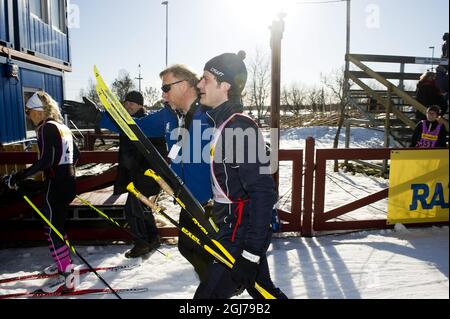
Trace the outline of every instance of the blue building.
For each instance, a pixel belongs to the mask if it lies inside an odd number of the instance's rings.
[[[61,106],[64,99],[64,72],[71,72],[71,61],[68,28],[67,11],[68,0],[0,0],[0,143],[9,143],[24,140],[33,136],[34,132],[32,125],[27,121],[24,111],[25,102],[35,92],[42,89],[50,94]]]

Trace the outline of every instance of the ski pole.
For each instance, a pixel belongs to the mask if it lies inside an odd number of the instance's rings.
[[[148,169],[145,173],[144,175],[153,178],[168,195],[175,199],[180,206],[184,209],[186,209],[186,207],[184,203],[175,195],[175,193],[171,187],[167,184],[162,177],[156,174],[152,169]],[[208,219],[212,227],[218,232],[218,228],[214,221],[210,218]]]
[[[162,215],[167,219],[177,228],[184,234],[192,240],[204,248],[220,261],[227,265],[227,266],[232,267],[231,263],[206,245],[202,244],[199,238],[190,231],[184,227],[181,227],[181,225],[171,217],[165,213],[163,208],[155,204],[150,201],[143,195],[137,190],[133,183],[130,183],[126,189],[142,202],[150,208],[155,212]],[[209,250],[205,248],[208,247]]]
[[[185,205],[175,194],[171,187],[166,183],[162,177],[156,174],[157,173],[150,169],[145,172],[145,175],[153,178],[160,186],[163,190],[177,201],[181,207],[185,209]],[[193,222],[204,234],[206,236],[211,239],[212,243],[222,252],[224,256],[228,258],[228,260],[234,263],[234,257],[227,251],[224,246],[214,239],[210,238],[208,232],[198,220],[187,210],[186,210],[191,217]],[[209,222],[217,234],[218,228],[212,219],[213,218],[209,218]]]
[[[155,212],[160,214],[170,221],[170,222],[184,234],[204,249],[218,260],[224,264],[231,269],[235,261],[235,259],[228,253],[231,257],[231,261],[226,259],[206,244],[202,243],[201,240],[190,231],[183,226],[183,227],[177,222],[163,211],[163,209],[150,201],[143,195],[137,190],[133,183],[130,183],[126,189],[142,202],[150,208]],[[262,296],[266,299],[276,299],[275,297],[257,283],[255,283],[255,287]],[[206,236],[210,241],[214,242],[213,240]]]
[[[88,201],[77,195],[76,194],[76,198],[77,198],[86,205],[93,209],[95,211],[110,222],[111,223],[119,228],[131,236],[134,237],[133,233],[122,226],[115,220],[107,215]],[[162,254],[163,255],[168,258],[171,257],[157,248],[155,250]]]
[[[105,285],[118,299],[122,299],[118,294],[106,281],[103,277],[99,275],[97,271],[93,268],[81,254],[79,254],[77,250],[66,240],[64,238],[62,235],[54,226],[42,213],[33,203],[27,196],[23,195],[23,197],[25,200],[33,209],[45,222],[61,239],[73,253],[77,255],[88,267]]]
[[[149,163],[154,165],[155,169],[158,174],[168,178],[168,182],[176,188],[176,196],[178,202],[191,217],[191,219],[203,233],[212,245],[222,253],[230,262],[234,263],[234,259],[225,248],[215,239],[217,235],[216,229],[210,223],[204,215],[204,209],[197,200],[191,193],[179,176],[177,176],[151,142],[147,138],[127,111],[119,101],[115,94],[110,90],[101,76],[96,66],[94,66],[94,72],[97,83],[96,86],[96,91],[101,101],[112,120],[116,124],[118,128],[132,143],[142,154]]]

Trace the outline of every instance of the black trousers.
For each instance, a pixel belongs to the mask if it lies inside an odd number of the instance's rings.
[[[142,242],[148,242],[157,237],[158,233],[154,216],[151,212],[145,212],[143,204],[133,195],[129,194],[126,203],[124,207],[124,211],[133,236],[133,240],[135,243]]]
[[[211,263],[207,270],[207,279],[201,282],[196,291],[193,299],[230,299],[241,287],[234,282],[231,277],[231,272],[229,268],[221,263],[214,261],[216,262]],[[262,256],[260,263],[259,272],[256,281],[259,285],[273,295],[277,299],[287,299],[287,296],[278,288],[274,284],[271,279],[266,256]],[[254,287],[246,290],[253,299],[262,299],[264,298]],[[233,256],[236,256],[239,251],[236,247],[228,246],[230,247],[226,247]]]
[[[75,179],[71,177],[66,177],[68,178],[57,180],[48,179],[47,190],[45,196],[45,204],[42,210],[44,215],[58,232],[67,240],[67,237],[64,228],[66,220],[68,215],[69,205],[75,197],[76,193],[75,184]],[[71,264],[70,251],[66,244],[54,230],[46,224],[45,227],[45,232],[49,246],[50,252],[60,272],[66,271],[66,267]]]
[[[190,238],[180,231],[179,230],[178,248],[182,256],[190,262],[194,268],[201,282],[206,281],[206,272],[209,266],[214,259],[212,256]],[[180,226],[184,227],[194,234],[197,234],[201,231],[197,228],[199,227],[193,223],[189,214],[183,209],[182,209],[180,213],[179,222]]]

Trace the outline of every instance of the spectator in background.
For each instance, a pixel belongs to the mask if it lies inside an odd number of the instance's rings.
[[[449,94],[448,96],[449,88],[449,81],[448,72],[446,68],[442,65],[441,65],[436,68],[436,83],[441,92],[442,95],[445,102],[445,108],[441,108],[441,116],[444,116],[448,110],[448,100]]]
[[[440,107],[441,111],[445,113],[447,109],[447,105],[444,98],[439,88],[436,83],[436,74],[433,72],[425,72],[420,78],[419,82],[417,83],[416,96],[416,100],[422,104],[427,108],[433,105],[436,105]],[[415,116],[418,123],[427,117],[418,110],[416,110]]]
[[[118,175],[114,185],[114,194],[117,195],[127,193],[126,187],[132,181],[146,197],[157,195],[160,190],[159,185],[153,180],[144,176],[145,170],[150,167],[145,158],[130,141],[127,136],[120,134],[119,160]],[[158,234],[156,223],[152,213],[146,213],[143,204],[134,196],[129,193],[124,208],[125,215],[133,235],[134,247],[125,253],[125,258],[137,258],[147,254],[157,249],[160,245],[160,238]],[[144,108],[144,99],[141,93],[137,91],[131,91],[126,96],[124,105],[130,115],[136,118],[141,118],[146,116]],[[163,138],[151,138],[150,140],[161,155],[165,156],[167,147]]]
[[[449,34],[447,31],[445,34],[444,32],[443,38],[442,38],[444,42],[443,41],[442,48],[442,53],[441,58],[446,59],[448,59],[448,40]]]
[[[377,111],[377,109],[378,103],[376,99],[372,97],[370,97],[368,103],[369,101],[368,106],[368,110],[369,112],[373,112]]]
[[[438,122],[439,114],[441,110],[438,106],[434,105],[427,108],[427,119],[419,122],[416,127],[412,138],[411,147],[423,148],[427,148],[446,147],[447,143],[447,131],[444,125]]]

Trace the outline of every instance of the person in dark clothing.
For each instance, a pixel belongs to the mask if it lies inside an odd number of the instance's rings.
[[[372,97],[370,97],[368,103],[368,111],[371,112],[375,112],[377,109],[378,103],[376,99]]]
[[[444,42],[443,41],[442,47],[442,51],[441,58],[448,59],[448,50],[449,34],[447,31],[445,34],[444,32],[443,38],[442,38]]]
[[[117,195],[127,192],[126,186],[133,181],[137,188],[147,197],[156,195],[160,192],[160,188],[156,181],[144,175],[145,171],[151,167],[144,157],[129,140],[124,134],[120,134],[118,175],[114,187],[114,194]],[[125,214],[133,236],[134,247],[125,253],[125,257],[130,258],[136,258],[149,253],[160,246],[160,239],[153,214],[145,211],[143,204],[135,197],[128,193],[127,200],[124,209]],[[145,116],[144,101],[142,94],[136,91],[131,91],[126,96],[124,105],[130,115],[136,118],[141,118]],[[162,138],[150,138],[150,140],[164,158],[167,153],[166,143]]]
[[[261,159],[260,155],[265,154],[265,143],[256,123],[250,118],[244,115],[241,95],[247,79],[247,71],[244,63],[245,53],[241,51],[238,55],[227,53],[213,58],[205,65],[203,78],[198,85],[202,104],[213,109],[207,113],[216,130],[211,143],[211,176],[214,199],[213,214],[219,228],[218,241],[233,255],[236,260],[231,271],[221,263],[213,263],[209,266],[206,280],[201,282],[196,291],[194,299],[218,299],[231,298],[240,287],[245,287],[253,298],[262,298],[255,292],[255,281],[277,298],[288,298],[272,283],[266,256],[266,252],[271,242],[272,231],[271,227],[272,211],[277,200],[274,182],[268,169],[268,162]]]
[[[167,68],[159,74],[162,81],[162,95],[165,107],[161,110],[141,118],[136,118],[136,123],[148,137],[164,137],[167,143],[169,151],[168,157],[170,161],[170,166],[186,185],[196,199],[205,207],[212,197],[209,170],[209,162],[203,160],[201,151],[209,146],[209,139],[202,138],[211,127],[203,107],[198,100],[198,91],[196,87],[199,80],[196,74],[184,65],[176,64]],[[208,253],[180,231],[178,241],[178,248],[180,252],[193,266],[200,280],[204,281],[206,269],[213,259]],[[179,224],[195,233],[198,228],[185,210],[181,208],[179,220]],[[100,122],[101,127],[110,129],[113,125],[108,117],[103,115]]]
[[[439,65],[436,69],[436,84],[440,90],[441,94],[442,93],[445,104],[445,108],[441,108],[441,114],[439,115],[443,116],[447,113],[448,109],[449,97],[449,78],[447,69],[442,65]]]
[[[437,120],[439,116],[440,110],[439,106],[432,106],[427,109],[427,119],[419,122],[416,127],[414,131],[411,143],[411,147],[428,148],[447,147],[447,131],[444,125],[439,123]]]
[[[436,77],[435,73],[431,72],[426,72],[421,76],[417,85],[416,94],[416,100],[422,104],[427,108],[432,105],[438,105],[442,110],[446,111],[447,107],[446,102],[436,83]],[[426,119],[426,115],[416,109],[415,117],[418,122],[422,120]]]
[[[135,118],[136,123],[147,137],[164,138],[170,151],[168,157],[172,169],[182,180],[193,195],[203,206],[207,206],[212,196],[209,167],[209,158],[205,162],[201,153],[204,148],[208,149],[209,139],[208,131],[212,129],[203,107],[198,100],[198,90],[196,86],[199,80],[197,74],[184,65],[177,64],[167,68],[160,73],[164,103],[164,108],[154,113],[149,114],[141,118]],[[205,251],[195,243],[180,232],[178,243],[178,248],[180,252],[193,266],[201,282],[205,277],[205,270],[213,259],[210,254]],[[118,131],[115,125],[108,116],[96,107],[87,107],[85,108],[66,108],[66,113],[72,118],[99,125],[100,127],[114,131]],[[193,230],[197,229],[186,211],[181,209],[179,221],[180,225]]]
[[[61,235],[66,239],[64,227],[68,213],[69,205],[76,196],[75,166],[79,156],[79,152],[69,128],[65,126],[57,104],[51,96],[42,91],[38,91],[27,101],[25,113],[37,128],[37,139],[40,155],[38,161],[28,168],[15,174],[10,175],[8,179],[8,186],[12,189],[16,188],[16,184],[20,181],[43,171],[46,179],[46,189],[45,204],[42,211],[45,216]],[[60,273],[41,289],[45,292],[69,291],[74,289],[73,284],[67,279],[71,273],[72,262],[69,248],[53,229],[46,226],[46,234],[51,254],[56,265],[47,267],[46,271]]]

